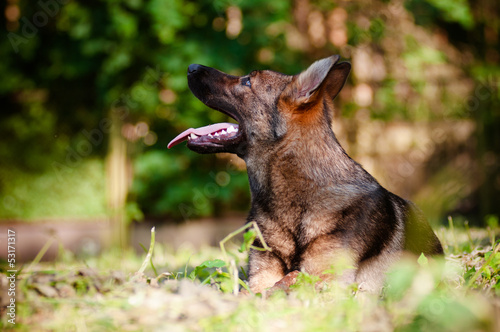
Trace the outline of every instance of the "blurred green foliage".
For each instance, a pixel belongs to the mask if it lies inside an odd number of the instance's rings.
[[[391,63],[400,63],[405,70],[410,93],[422,96],[419,101],[397,93],[402,78],[388,69],[382,78],[368,83],[374,88],[374,103],[369,107],[371,116],[386,121],[397,119],[424,120],[451,118],[471,118],[480,123],[479,141],[483,143],[483,153],[497,152],[500,140],[493,130],[499,122],[497,90],[487,101],[492,114],[464,112],[463,95],[439,81],[430,89],[425,72],[429,67],[446,64],[462,70],[468,78],[496,90],[500,73],[498,62],[500,21],[495,0],[485,1],[483,5],[492,10],[484,13],[475,2],[443,0],[407,0],[401,9],[393,1],[352,2],[235,0],[201,1],[161,0],[41,1],[35,4],[23,0],[3,3],[0,24],[5,27],[5,37],[0,40],[0,104],[2,108],[0,126],[0,212],[0,218],[37,218],[63,216],[95,217],[106,213],[105,158],[108,150],[109,122],[116,117],[132,131],[122,132],[127,141],[131,185],[128,200],[146,215],[186,218],[219,213],[226,209],[246,209],[249,197],[246,173],[235,168],[228,158],[201,156],[179,147],[166,152],[166,143],[184,129],[230,119],[220,113],[209,110],[190,93],[186,80],[186,67],[192,63],[200,63],[236,74],[267,68],[291,74],[297,73],[316,59],[336,52],[350,59],[359,49],[377,53]],[[444,44],[459,48],[469,60],[457,63],[441,50],[422,41],[420,29],[442,32]],[[316,40],[319,32],[313,29],[312,13],[320,13],[328,35],[340,21],[340,30],[345,32],[346,42],[336,44],[329,38]],[[341,96],[343,116],[354,116],[361,106]],[[350,79],[354,85],[364,82],[361,73],[354,72]],[[487,185],[482,196],[497,195],[498,189]],[[498,176],[497,163],[485,171],[492,176]],[[497,213],[491,203],[482,213]],[[147,131],[140,133],[139,124],[147,124]],[[419,29],[417,34],[407,28]],[[399,37],[402,44],[393,43]]]
[[[77,219],[90,217],[99,218],[107,216],[104,166],[100,160],[91,159],[74,170],[72,175],[68,177],[62,184],[56,174],[52,172],[47,172],[41,175],[29,172],[25,172],[12,168],[2,170],[3,188],[10,195],[3,196],[3,201],[0,207],[0,214],[5,218],[20,218],[28,220],[46,217],[64,218],[69,216]]]

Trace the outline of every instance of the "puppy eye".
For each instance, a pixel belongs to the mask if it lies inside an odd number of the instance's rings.
[[[243,77],[242,84],[243,85],[250,87],[251,87],[250,77],[245,77],[244,79]]]

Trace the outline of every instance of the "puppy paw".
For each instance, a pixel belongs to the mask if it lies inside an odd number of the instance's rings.
[[[290,286],[294,285],[296,283],[298,274],[301,272],[297,270],[296,270],[289,273],[282,278],[282,279],[275,283],[276,284],[266,291],[266,295],[268,296],[274,292],[278,290],[282,290],[289,294],[290,289]]]

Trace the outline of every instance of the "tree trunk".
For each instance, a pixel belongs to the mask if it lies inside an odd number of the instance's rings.
[[[122,122],[114,115],[112,129],[110,133],[109,148],[106,165],[108,195],[108,205],[110,210],[111,236],[111,246],[116,247],[125,248],[128,244],[129,239],[128,234],[127,221],[125,211],[126,198],[128,193],[127,166],[127,144],[121,132]]]

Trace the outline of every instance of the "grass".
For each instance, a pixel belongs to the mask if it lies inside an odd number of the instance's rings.
[[[446,259],[436,260],[423,257],[402,261],[388,273],[388,283],[381,297],[359,292],[356,284],[345,287],[332,283],[320,290],[315,286],[316,278],[303,273],[290,293],[276,292],[266,299],[260,296],[238,294],[240,289],[245,289],[247,251],[259,231],[251,225],[247,226],[243,243],[234,243],[231,233],[222,244],[222,249],[210,247],[197,250],[188,247],[172,250],[155,241],[153,231],[149,248],[142,254],[126,251],[109,250],[97,257],[79,258],[64,250],[60,251],[59,259],[53,262],[34,262],[17,275],[16,304],[16,325],[9,324],[4,311],[1,316],[2,328],[24,331],[214,331],[409,331],[494,331],[500,329],[499,317],[500,309],[500,241],[496,241],[498,226],[492,223],[488,229],[456,227],[450,219],[450,226],[437,231],[445,249]],[[6,303],[2,293],[2,306]]]

